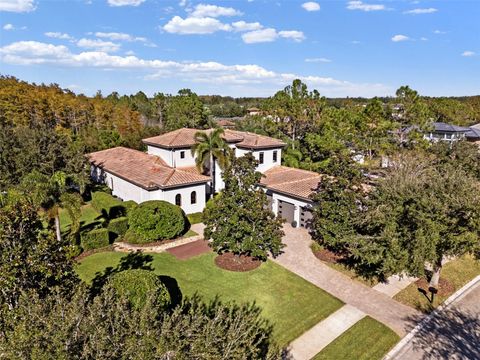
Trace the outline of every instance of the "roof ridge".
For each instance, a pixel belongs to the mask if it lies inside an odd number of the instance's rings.
[[[170,174],[167,176],[165,180],[164,180],[162,185],[166,185],[171,178],[174,174],[176,169],[174,168],[169,168],[172,170]]]

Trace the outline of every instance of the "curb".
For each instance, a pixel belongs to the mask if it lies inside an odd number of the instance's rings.
[[[383,360],[392,360],[396,358],[396,357],[409,341],[423,328],[430,322],[432,318],[442,311],[448,307],[455,301],[459,300],[464,296],[475,286],[480,283],[480,274],[473,279],[449,297],[445,302],[432,312],[425,318],[409,333],[388,353],[384,356]]]

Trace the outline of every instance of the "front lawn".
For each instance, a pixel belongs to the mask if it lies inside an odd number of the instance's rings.
[[[257,269],[244,273],[232,272],[220,269],[214,263],[215,254],[209,253],[186,260],[177,260],[174,256],[167,253],[149,254],[152,259],[151,266],[158,275],[166,275],[176,279],[183,296],[190,296],[197,293],[207,300],[213,299],[218,294],[223,301],[250,302],[255,301],[263,310],[263,315],[274,324],[275,337],[281,345],[285,345],[341,307],[342,302],[315,286],[271,261],[264,263]],[[116,267],[125,254],[116,252],[105,252],[92,255],[82,260],[76,269],[82,280],[89,282],[94,278],[96,273],[102,272],[108,267]]]
[[[430,302],[425,295],[418,290],[418,285],[414,282],[393,297],[398,301],[428,313],[443,303],[447,298],[466,284],[475,277],[480,274],[480,261],[476,260],[471,256],[465,256],[463,257],[445,264],[441,273],[441,278],[447,281],[451,286],[450,291],[444,294],[436,294],[433,302]],[[427,294],[430,298],[431,295],[428,291]]]
[[[81,207],[81,211],[80,224],[82,228],[89,228],[87,227],[102,218],[102,214],[98,211],[89,203]],[[61,231],[66,232],[69,228],[71,224],[71,220],[69,215],[67,211],[61,208],[59,214],[60,219]]]
[[[349,360],[353,359],[358,360],[373,360],[380,359],[401,339],[398,335],[388,327],[368,316],[355,324],[326,347],[312,359],[315,360]]]

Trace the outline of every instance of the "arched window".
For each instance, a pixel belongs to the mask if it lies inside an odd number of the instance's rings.
[[[175,203],[177,206],[181,206],[181,194],[177,194],[175,198]]]
[[[191,204],[196,204],[197,200],[196,191],[192,191],[191,194]]]

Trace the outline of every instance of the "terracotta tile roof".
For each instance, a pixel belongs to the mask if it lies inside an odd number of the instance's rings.
[[[307,200],[317,187],[322,177],[320,174],[314,172],[282,166],[275,166],[265,172],[260,182],[260,184],[271,190]]]
[[[88,154],[87,157],[92,164],[101,168],[108,172],[136,185],[148,190],[152,190],[160,188],[166,188],[197,183],[204,183],[211,180],[209,177],[202,175],[194,168],[173,168],[168,166],[162,159],[157,156],[151,155],[135,150],[122,147],[117,147]]]
[[[214,129],[202,130],[186,128],[182,128],[174,131],[142,140],[145,144],[164,148],[187,148],[192,146],[195,142],[194,137],[197,132],[202,131],[209,133]],[[273,138],[252,133],[225,129],[223,136],[224,140],[229,143],[236,143],[237,146],[249,149],[282,147],[286,145],[283,141]]]

